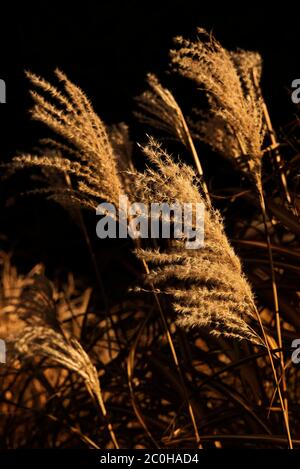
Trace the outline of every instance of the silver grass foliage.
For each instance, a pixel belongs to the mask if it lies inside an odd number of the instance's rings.
[[[136,98],[140,111],[134,113],[140,121],[166,133],[172,136],[182,142],[187,148],[189,145],[189,138],[187,126],[181,110],[170,90],[162,86],[157,77],[153,74],[149,73],[147,76],[147,83],[150,88]]]
[[[145,279],[145,283],[155,288],[156,293],[164,293],[171,298],[174,309],[177,314],[177,324],[185,328],[206,327],[215,337],[220,335],[237,339],[247,339],[255,343],[262,343],[261,339],[251,326],[255,321],[255,308],[253,295],[250,286],[243,273],[240,262],[227,239],[220,214],[215,210],[206,204],[205,219],[205,246],[197,250],[185,249],[184,240],[171,240],[168,247],[163,250],[155,249],[137,249],[136,253],[139,258],[149,264],[150,272]],[[198,187],[196,176],[193,170],[184,164],[174,162],[170,156],[164,152],[154,140],[150,140],[144,151],[152,165],[143,174],[137,173],[135,177],[137,191],[144,202],[149,203],[153,202],[206,203]]]
[[[171,51],[171,57],[173,69],[182,75],[194,81],[200,89],[204,89],[207,95],[209,108],[207,113],[198,111],[198,120],[193,125],[196,135],[222,155],[234,161],[240,169],[246,172],[251,177],[257,178],[261,170],[262,149],[266,131],[263,115],[263,99],[257,87],[260,80],[262,68],[262,59],[258,53],[242,50],[234,52],[227,51],[215,38],[199,27],[197,40],[193,41],[187,40],[181,37],[176,38],[177,48]]]
[[[98,397],[100,393],[99,381],[97,371],[90,359],[78,341],[72,338],[67,341],[62,335],[51,328],[46,326],[26,326],[14,343],[14,347],[19,356],[23,359],[28,358],[33,358],[37,356],[47,358],[51,363],[74,372],[83,379],[89,391],[92,391],[94,395]]]
[[[56,70],[55,74],[60,84],[61,90],[44,79],[30,72],[26,74],[36,90],[30,91],[35,104],[32,110],[32,118],[45,124],[62,140],[54,138],[42,139],[43,149],[36,154],[25,154],[17,156],[13,159],[12,167],[16,169],[28,166],[34,166],[64,174],[70,178],[67,188],[65,184],[49,187],[53,198],[63,204],[76,204],[82,207],[94,209],[98,204],[100,199],[116,203],[122,190],[116,157],[106,127],[95,112],[89,100],[80,88],[69,80],[63,72]]]

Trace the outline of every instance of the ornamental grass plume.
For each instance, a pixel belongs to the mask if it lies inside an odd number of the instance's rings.
[[[75,373],[82,378],[89,393],[101,409],[104,418],[107,418],[107,411],[103,400],[97,371],[86,352],[78,341],[73,338],[66,340],[63,335],[55,331],[51,327],[35,326],[33,327],[29,326],[25,328],[20,336],[14,340],[14,349],[20,359],[30,359],[39,356],[47,359],[53,364],[61,367]],[[110,423],[108,423],[108,428],[114,447],[118,449],[118,445],[115,434]]]
[[[147,76],[147,83],[150,88],[136,98],[138,105],[142,112],[136,112],[135,114],[141,122],[151,125],[153,127],[163,131],[181,141],[185,146],[189,146],[188,138],[185,126],[185,122],[181,110],[176,101],[172,93],[166,88],[162,86],[157,77],[153,74],[149,73]]]
[[[13,348],[14,354],[21,362],[39,357],[47,359],[51,365],[60,367],[75,373],[83,380],[87,390],[101,411],[107,425],[110,436],[115,448],[119,447],[114,431],[111,424],[107,419],[107,410],[103,399],[97,370],[90,358],[81,345],[78,340],[73,337],[68,338],[64,330],[60,326],[56,330],[53,326],[53,318],[47,318],[45,314],[40,313],[44,307],[47,314],[47,306],[45,309],[45,297],[48,296],[49,300],[53,302],[53,290],[45,290],[44,297],[36,292],[31,288],[21,296],[21,299],[27,296],[27,300],[24,306],[20,300],[20,305],[28,314],[32,305],[32,321],[28,321],[28,315],[22,315],[23,320],[32,324],[20,330],[18,334],[10,338]],[[39,284],[43,281],[40,279]]]
[[[263,113],[263,99],[257,88],[256,84],[260,79],[262,67],[262,61],[259,54],[242,50],[235,52],[230,52],[223,48],[217,40],[203,29],[198,28],[198,39],[193,42],[180,37],[176,38],[178,49],[170,51],[173,69],[193,81],[206,91],[209,105],[208,113],[199,113],[201,121],[194,123],[195,131],[199,138],[210,145],[218,152],[224,156],[233,160],[238,167],[256,180],[260,176],[261,168],[262,148],[266,131]],[[253,77],[255,73],[256,83]]]
[[[239,168],[245,172],[255,185],[258,193],[263,218],[269,258],[276,325],[282,378],[281,379],[285,403],[283,410],[290,448],[292,444],[288,420],[288,405],[284,358],[278,295],[270,235],[268,229],[268,218],[262,184],[261,171],[264,139],[268,130],[271,147],[276,148],[277,144],[271,124],[270,118],[259,87],[262,68],[262,60],[259,54],[242,50],[235,52],[229,52],[217,41],[203,29],[198,29],[199,37],[195,43],[181,38],[177,38],[178,50],[171,51],[172,63],[174,68],[181,74],[193,80],[207,91],[209,108],[208,115],[203,118],[203,113],[199,113],[203,120],[195,124],[196,131],[201,139],[212,146],[216,151],[235,162]],[[291,202],[284,171],[279,168],[282,184],[286,194],[287,202]],[[281,158],[277,152],[275,161],[280,165]]]
[[[193,157],[198,173],[202,180],[202,187],[208,201],[209,201],[209,195],[207,187],[203,177],[203,171],[202,166],[186,121],[181,109],[173,95],[167,88],[163,87],[157,78],[154,74],[147,74],[147,80],[149,89],[136,98],[138,104],[141,111],[135,113],[139,120],[156,128],[165,132],[181,142],[186,147]]]
[[[51,363],[57,365],[74,372],[83,379],[88,389],[94,396],[98,397],[100,392],[99,382],[96,368],[92,364],[88,356],[80,344],[76,339],[71,339],[67,340],[58,332],[47,326],[34,325],[36,326],[26,326],[14,341],[14,348],[20,359],[32,358],[38,356],[49,359]]]
[[[14,158],[12,164],[13,169],[29,166],[37,166],[43,168],[54,169],[60,173],[64,173],[70,177],[72,185],[52,188],[50,186],[51,197],[62,203],[67,202],[87,208],[94,209],[98,204],[99,199],[107,200],[117,204],[122,189],[117,160],[106,129],[104,124],[94,111],[90,102],[81,89],[70,81],[62,71],[56,69],[55,74],[62,86],[62,91],[45,80],[28,71],[27,75],[33,86],[41,91],[30,91],[35,104],[32,110],[32,118],[45,124],[59,136],[62,141],[50,138],[42,140],[43,148],[39,154],[23,154]]]
[[[137,256],[151,266],[149,275],[145,278],[146,284],[154,287],[158,293],[164,293],[172,298],[173,306],[177,314],[177,323],[185,328],[198,327],[206,327],[212,334],[217,336],[221,335],[237,339],[247,339],[255,343],[263,344],[259,336],[249,324],[255,320],[255,307],[251,289],[242,271],[240,262],[229,243],[225,234],[223,224],[219,213],[206,204],[205,221],[205,243],[203,248],[196,250],[189,250],[185,248],[182,240],[173,240],[163,252],[156,249],[136,249]],[[151,140],[144,150],[146,155],[156,169],[148,168],[144,174],[136,174],[136,188],[144,202],[180,202],[205,203],[196,183],[196,176],[193,170],[184,164],[174,162],[160,147],[155,141]]]

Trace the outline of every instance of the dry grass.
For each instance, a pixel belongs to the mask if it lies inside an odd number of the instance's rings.
[[[261,166],[262,149],[266,128],[263,118],[262,99],[252,78],[252,74],[255,73],[259,82],[262,65],[259,54],[241,50],[237,52],[232,53],[223,48],[216,39],[203,30],[199,28],[197,41],[193,42],[180,37],[176,39],[178,49],[171,51],[171,57],[173,68],[184,76],[189,78],[206,91],[209,104],[209,115],[201,114],[202,119],[195,124],[198,136],[227,158],[232,158],[241,169],[251,176],[260,172]]]
[[[47,125],[59,138],[45,138],[38,153],[16,156],[7,169],[8,174],[27,167],[41,168],[43,185],[37,192],[44,192],[71,211],[80,227],[94,266],[97,288],[78,289],[72,273],[65,284],[55,277],[52,283],[45,275],[43,266],[37,265],[28,275],[20,274],[7,254],[1,253],[1,335],[7,339],[9,363],[1,371],[1,445],[10,448],[113,448],[206,448],[249,447],[283,448],[299,446],[299,369],[291,363],[291,341],[300,334],[299,282],[300,234],[297,193],[291,199],[289,188],[297,178],[297,156],[281,168],[284,155],[280,155],[281,169],[268,173],[263,164],[264,157],[278,163],[278,145],[270,135],[270,123],[259,85],[263,61],[258,54],[246,51],[228,52],[211,36],[200,29],[196,42],[177,38],[177,49],[171,53],[173,68],[208,92],[208,114],[197,111],[193,116],[193,132],[216,151],[233,162],[241,177],[238,187],[214,187],[212,183],[206,185],[198,150],[184,115],[173,94],[151,74],[148,78],[150,89],[139,98],[143,122],[170,134],[182,143],[180,150],[193,156],[196,170],[174,158],[152,138],[145,146],[134,147],[125,123],[108,129],[95,113],[86,95],[59,70],[56,75],[60,84],[56,87],[29,72],[28,76],[34,88],[32,117]],[[127,246],[136,256],[120,253],[118,259],[124,282],[129,273],[135,277],[121,301],[107,299],[98,257],[80,208],[94,209],[102,199],[117,205],[120,193],[140,202],[205,203],[205,247],[195,251],[185,249],[184,239],[139,241]],[[134,168],[133,150],[146,159],[144,172]],[[224,216],[213,206],[222,199]],[[295,132],[292,148],[297,147],[299,140]],[[249,185],[243,174],[251,177]],[[276,183],[278,175],[283,184]]]
[[[181,326],[189,328],[194,327],[206,327],[213,335],[241,339],[248,339],[254,342],[263,343],[256,332],[251,329],[245,320],[256,317],[253,308],[254,301],[250,287],[242,272],[240,262],[227,240],[219,213],[206,204],[205,221],[205,246],[194,251],[186,249],[184,240],[170,241],[167,249],[163,251],[150,249],[146,250],[138,249],[137,254],[139,258],[153,265],[153,269],[146,278],[147,283],[153,285],[160,293],[164,292],[172,298],[174,308],[178,315],[177,323]],[[143,174],[135,174],[135,182],[140,199],[149,203],[178,202],[183,204],[188,202],[205,204],[205,199],[201,196],[196,183],[196,175],[190,167],[174,163],[171,159],[154,141],[150,141],[148,146],[143,150],[156,169],[149,169]]]

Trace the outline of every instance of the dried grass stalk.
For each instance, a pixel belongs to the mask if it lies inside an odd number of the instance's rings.
[[[48,327],[39,326],[31,327],[30,326],[25,328],[21,335],[14,341],[14,348],[20,358],[23,359],[33,358],[37,356],[46,358],[53,364],[69,370],[75,373],[82,378],[89,393],[100,407],[104,418],[107,418],[107,411],[103,399],[97,371],[87,354],[79,342],[75,339],[66,340],[61,334]],[[108,428],[110,435],[115,447],[119,448],[111,423],[108,422]]]
[[[63,172],[71,177],[74,187],[53,188],[53,197],[60,202],[71,202],[87,208],[94,208],[97,204],[97,200],[102,199],[117,203],[122,188],[117,166],[117,161],[104,124],[94,111],[90,102],[81,89],[70,81],[59,69],[54,73],[62,85],[63,92],[45,80],[31,73],[26,73],[31,82],[40,92],[34,91],[30,92],[35,103],[32,112],[32,117],[45,124],[59,136],[63,138],[63,142],[52,139],[48,139],[43,142],[46,146],[43,150],[41,155],[26,154],[17,156],[13,159],[13,167],[17,168],[29,166],[38,166]]]
[[[136,99],[142,111],[136,113],[137,117],[143,122],[152,126],[169,134],[180,141],[186,147],[193,157],[198,173],[202,180],[202,187],[208,201],[210,200],[208,190],[205,182],[203,178],[203,169],[192,138],[191,134],[184,116],[181,109],[173,95],[169,90],[163,87],[155,75],[148,73],[147,80],[150,89],[146,91]]]
[[[208,114],[199,113],[201,118],[199,122],[194,124],[197,135],[225,157],[233,159],[240,168],[251,176],[260,174],[261,166],[262,148],[266,130],[263,117],[263,101],[253,80],[253,71],[259,82],[262,66],[262,62],[259,54],[242,50],[235,52],[230,52],[223,48],[220,43],[203,29],[198,29],[198,35],[197,41],[193,42],[180,37],[176,38],[177,49],[171,51],[172,65],[180,74],[191,79],[207,93],[209,108]]]
[[[209,328],[210,332],[216,336],[221,335],[232,338],[249,340],[261,344],[262,340],[249,324],[255,317],[254,301],[251,289],[242,271],[240,262],[229,243],[225,234],[223,224],[219,213],[206,204],[205,223],[205,246],[198,250],[186,250],[182,240],[173,240],[165,252],[151,249],[145,250],[140,248],[136,251],[139,258],[151,265],[150,273],[146,278],[146,283],[155,287],[156,291],[171,296],[174,308],[177,313],[177,323],[182,326],[188,328],[199,326]],[[136,174],[136,183],[138,191],[144,201],[148,203],[155,202],[181,202],[204,203],[204,199],[201,195],[197,186],[195,174],[191,168],[183,164],[176,164],[152,139],[144,151],[152,163],[156,166],[156,170],[150,168],[143,174]]]
[[[68,341],[59,333],[49,327],[36,325],[26,327],[14,342],[14,347],[20,358],[32,358],[38,356],[48,358],[52,364],[57,365],[74,372],[82,378],[90,391],[91,389],[95,396],[98,396],[100,391],[97,370],[92,364],[87,354],[77,340],[71,339]]]
[[[181,141],[185,146],[189,145],[185,127],[183,121],[183,116],[179,106],[176,101],[173,95],[167,88],[163,87],[155,75],[149,73],[147,76],[147,82],[149,86],[149,89],[136,98],[138,104],[141,111],[135,113],[141,122],[148,124],[153,127],[163,131]]]

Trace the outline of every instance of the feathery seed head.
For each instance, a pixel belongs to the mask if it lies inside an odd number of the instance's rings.
[[[100,395],[100,388],[97,371],[87,354],[76,339],[71,339],[67,341],[61,334],[46,326],[28,326],[22,332],[14,341],[14,349],[20,359],[26,359],[38,356],[46,358],[53,364],[57,365],[74,372],[83,379],[88,391],[92,393],[98,399]]]
[[[222,220],[219,213],[206,204],[205,221],[205,246],[197,250],[186,250],[182,240],[172,240],[164,251],[140,249],[136,251],[138,257],[151,265],[150,274],[145,278],[146,283],[160,292],[169,295],[172,299],[174,308],[177,313],[177,323],[182,326],[188,328],[199,326],[208,328],[212,334],[226,336],[239,339],[247,339],[257,343],[261,343],[260,338],[248,323],[255,320],[254,300],[251,289],[242,271],[240,262],[228,241],[224,231]],[[139,192],[147,203],[154,201],[161,202],[166,200],[183,203],[187,201],[206,203],[195,183],[195,175],[193,170],[184,165],[177,164],[152,140],[145,149],[145,153],[158,170],[148,168],[144,175],[137,175]]]
[[[153,127],[163,131],[182,142],[186,146],[188,146],[188,138],[186,124],[182,112],[173,95],[170,91],[162,86],[157,77],[153,74],[147,74],[147,81],[150,89],[139,96],[136,99],[142,112],[137,112],[135,113],[139,120]]]
[[[193,42],[180,37],[175,39],[179,48],[171,51],[172,67],[182,75],[191,79],[207,92],[209,107],[208,114],[198,113],[201,117],[200,122],[194,123],[195,132],[200,138],[226,157],[233,159],[240,169],[246,172],[252,177],[257,177],[261,170],[262,147],[265,135],[265,127],[263,119],[262,98],[257,88],[261,73],[262,63],[259,54],[242,50],[235,52],[230,52],[223,48],[220,43],[204,30],[198,29],[199,36],[197,41]]]
[[[98,204],[100,199],[108,200],[117,203],[119,196],[122,192],[122,185],[119,177],[116,158],[104,124],[94,111],[90,102],[81,89],[70,81],[60,70],[56,70],[55,74],[62,86],[62,91],[45,80],[31,73],[27,73],[28,78],[38,91],[31,92],[35,104],[32,110],[32,117],[45,124],[64,140],[62,142],[52,139],[47,139],[42,142],[46,145],[40,155],[23,155],[15,157],[13,161],[14,167],[36,166],[55,169],[71,177],[71,183],[65,185],[61,188],[49,188],[56,200],[63,202],[69,201],[88,208],[95,208]]]

